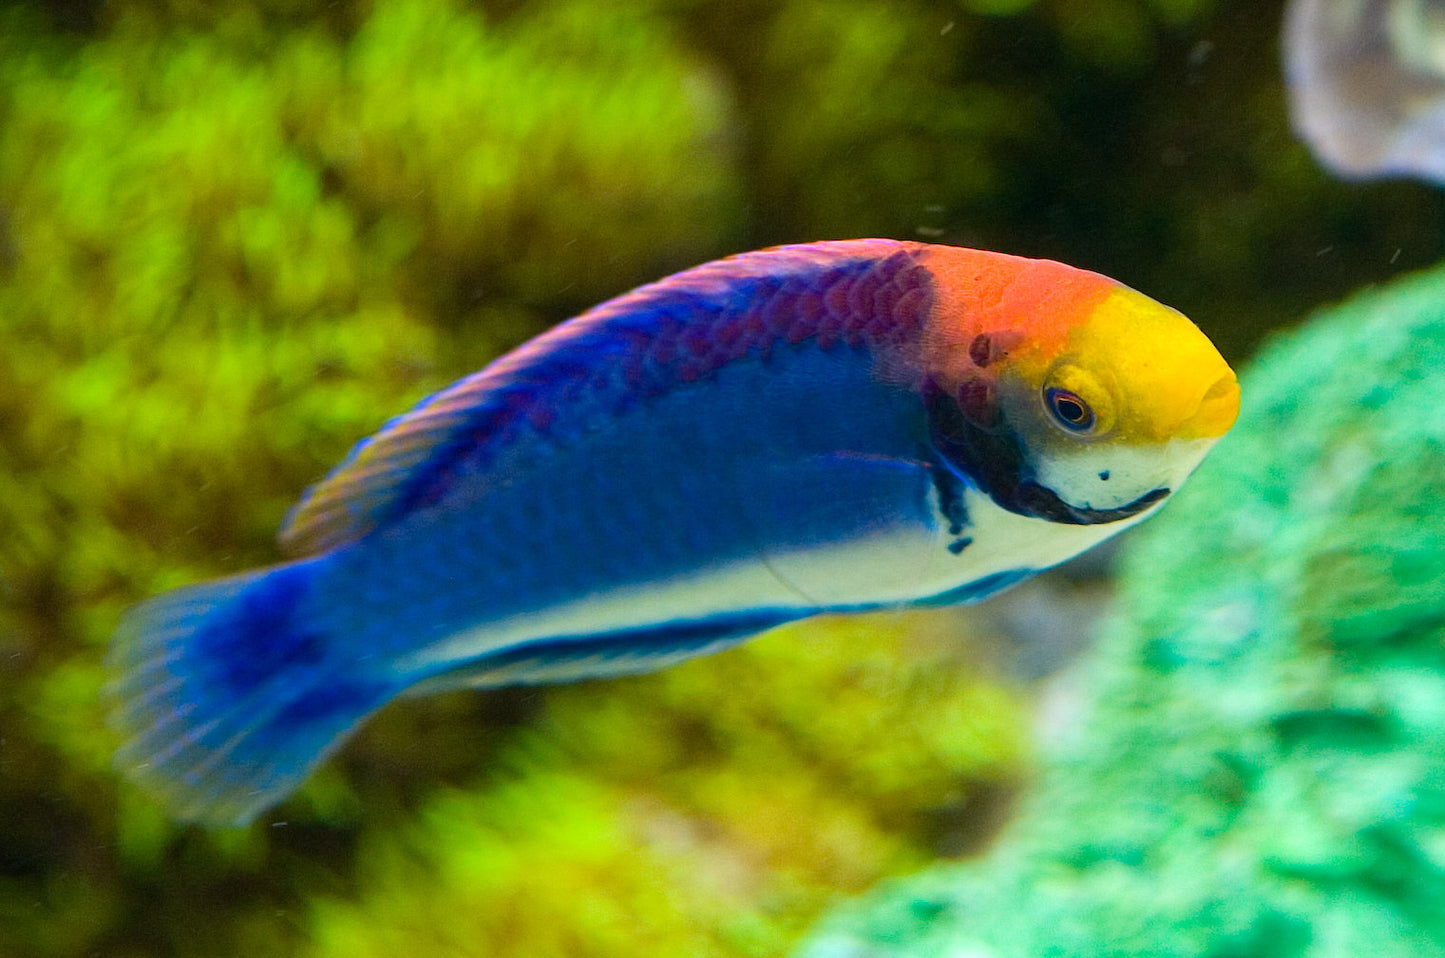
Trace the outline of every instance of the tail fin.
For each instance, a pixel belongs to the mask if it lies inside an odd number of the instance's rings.
[[[398,692],[403,682],[361,675],[332,639],[305,619],[304,610],[322,557],[180,589],[138,606],[124,617],[111,648],[112,723],[127,739],[117,755],[117,766],[163,801],[177,817],[212,824],[243,825],[294,790],[363,719]]]

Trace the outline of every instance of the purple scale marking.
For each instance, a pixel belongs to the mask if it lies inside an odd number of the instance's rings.
[[[429,456],[409,456],[410,481],[362,509],[356,532],[420,504],[439,500],[459,474],[485,471],[492,456],[524,430],[572,432],[564,423],[563,410],[585,422],[637,408],[639,402],[665,393],[677,383],[697,381],[725,364],[752,354],[767,362],[776,343],[814,340],[825,349],[841,340],[852,346],[901,344],[923,327],[932,304],[930,273],[916,261],[910,247],[886,242],[862,241],[778,249],[703,265],[615,299],[527,345],[417,410],[416,417],[373,439],[391,443],[404,438],[406,448],[431,445]],[[367,469],[391,461],[396,451]]]

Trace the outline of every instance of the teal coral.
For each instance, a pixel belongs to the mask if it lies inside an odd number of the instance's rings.
[[[1011,834],[989,859],[890,886],[854,911],[837,917],[799,953],[810,958],[1080,955],[1424,956],[1445,954],[1445,858],[1445,477],[1445,271],[1436,271],[1354,299],[1266,350],[1241,381],[1247,403],[1239,425],[1176,503],[1133,544],[1122,579],[1122,612],[1089,671],[1091,706]]]

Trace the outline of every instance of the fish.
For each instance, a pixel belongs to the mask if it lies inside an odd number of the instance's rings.
[[[1291,0],[1286,9],[1283,48],[1290,113],[1294,129],[1326,167],[1343,178],[1415,177],[1439,184],[1445,183],[1445,3],[1440,0]]]
[[[780,624],[827,613],[978,602],[1153,515],[1233,424],[1240,404],[1236,376],[1206,336],[1182,314],[1104,276],[1055,262],[917,242],[867,238],[776,247],[709,262],[631,291],[558,325],[388,422],[302,497],[278,533],[287,562],[163,593],[123,615],[108,655],[110,721],[121,737],[117,767],[181,820],[241,827],[290,794],[365,719],[393,699],[457,689],[545,684],[646,672],[729,647]]]

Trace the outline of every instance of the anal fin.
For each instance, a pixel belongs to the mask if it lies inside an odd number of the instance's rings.
[[[479,656],[420,682],[409,689],[407,695],[422,695],[462,688],[492,688],[511,685],[551,684],[656,671],[684,660],[722,650],[769,629],[809,614],[807,609],[764,609],[717,615],[700,620],[675,622],[591,636],[563,636],[529,641]]]

